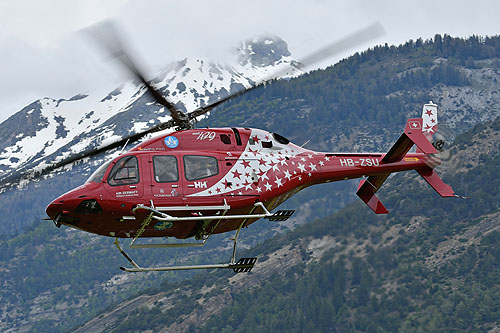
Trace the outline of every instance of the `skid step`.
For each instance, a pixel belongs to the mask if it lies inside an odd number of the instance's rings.
[[[210,264],[204,265],[182,266],[156,267],[151,267],[145,268],[141,267],[134,263],[130,257],[126,256],[129,261],[131,262],[134,268],[120,267],[120,269],[126,272],[137,272],[168,271],[187,270],[204,269],[208,269],[227,268],[232,269],[236,273],[246,272],[250,272],[254,266],[258,258],[241,258],[237,263],[231,264]]]
[[[254,266],[257,260],[257,258],[240,258],[237,263],[233,264],[230,264],[229,267],[233,269],[235,273],[246,272],[250,272]]]
[[[285,221],[292,216],[295,211],[296,210],[279,210],[272,215],[268,217],[265,217],[271,221]]]

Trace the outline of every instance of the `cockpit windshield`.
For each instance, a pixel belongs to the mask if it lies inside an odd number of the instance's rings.
[[[101,183],[103,179],[105,173],[111,161],[110,161],[103,164],[88,178],[87,182],[92,182]]]

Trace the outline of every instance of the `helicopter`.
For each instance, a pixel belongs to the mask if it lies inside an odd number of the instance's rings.
[[[387,153],[334,153],[316,152],[294,144],[282,135],[258,129],[236,127],[224,128],[194,128],[193,123],[196,119],[226,101],[267,83],[269,79],[186,114],[179,110],[148,81],[128,55],[115,32],[108,27],[106,31],[113,38],[100,41],[146,88],[155,101],[170,110],[171,120],[103,147],[76,155],[45,168],[39,175],[78,161],[139,140],[148,134],[162,132],[158,136],[148,139],[100,166],[84,184],[58,197],[47,206],[46,213],[58,228],[62,225],[115,239],[114,245],[133,267],[119,267],[125,272],[137,272],[227,268],[237,273],[251,271],[258,258],[242,258],[236,261],[236,252],[240,230],[259,220],[284,221],[292,216],[294,210],[275,210],[279,205],[298,192],[312,185],[350,179],[361,178],[356,194],[375,214],[387,214],[388,210],[375,194],[392,172],[415,170],[443,197],[455,197],[453,189],[442,181],[434,170],[440,163],[438,152],[444,142],[437,140],[433,141],[433,135],[437,130],[437,106],[431,102],[424,105],[421,118],[408,119],[404,131]],[[203,246],[212,235],[234,231],[232,255],[229,262],[199,265],[156,267],[141,267],[121,247],[119,239],[130,239],[130,248],[145,248]],[[352,46],[353,41],[359,42],[380,33],[378,25],[370,27],[330,46],[326,53],[331,54]],[[164,238],[195,239],[190,243],[137,243],[140,238]],[[309,58],[310,62],[327,51],[322,50]],[[408,152],[415,144],[417,148],[415,153]]]

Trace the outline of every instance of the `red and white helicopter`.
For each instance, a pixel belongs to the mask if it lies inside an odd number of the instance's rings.
[[[235,252],[240,229],[262,218],[273,220],[287,220],[294,211],[273,210],[301,189],[316,184],[363,177],[356,193],[376,214],[387,214],[387,210],[375,194],[392,172],[415,170],[443,197],[455,197],[452,188],[444,183],[433,169],[440,163],[436,149],[429,140],[437,129],[437,105],[425,104],[422,118],[408,119],[404,132],[387,153],[328,153],[311,151],[293,144],[280,135],[257,129],[241,128],[191,129],[160,136],[142,143],[99,168],[85,184],[55,199],[45,211],[58,226],[62,224],[100,235],[116,237],[115,243],[134,268],[122,268],[128,272],[204,268],[232,268],[238,271],[248,271],[253,267],[256,258],[245,258],[235,261]],[[139,245],[134,242],[141,237],[174,237],[182,239],[193,237],[201,242],[188,245],[201,246],[212,234],[228,232],[236,230],[233,255],[230,264],[142,268],[123,252],[117,238],[132,238],[131,247],[147,247],[176,246],[172,244]],[[414,144],[417,148],[417,153],[407,153]]]
[[[317,184],[363,177],[356,193],[376,214],[389,213],[375,194],[392,172],[415,170],[443,197],[455,197],[453,190],[441,180],[434,170],[440,163],[436,147],[443,142],[430,143],[437,128],[437,106],[431,103],[424,105],[422,117],[407,120],[404,132],[387,153],[335,153],[315,152],[293,144],[283,136],[263,130],[237,127],[197,129],[192,128],[192,121],[233,96],[226,97],[211,105],[186,114],[178,110],[158,92],[143,76],[120,46],[111,50],[145,85],[156,101],[171,111],[172,120],[103,148],[82,154],[55,164],[50,169],[56,168],[139,139],[147,134],[173,127],[177,130],[149,139],[101,166],[85,183],[53,200],[45,210],[57,226],[64,225],[97,234],[116,238],[114,243],[133,267],[120,269],[129,272],[158,271],[210,268],[230,268],[237,272],[249,272],[255,264],[257,258],[243,258],[236,262],[236,249],[240,230],[262,218],[281,221],[289,218],[293,212],[289,210],[274,210],[283,202],[304,188]],[[131,247],[201,246],[212,235],[236,230],[232,257],[229,263],[220,264],[142,268],[125,253],[118,242],[119,238],[131,238]],[[135,241],[145,237],[174,237],[180,239],[194,238],[198,242],[166,244],[139,244]],[[336,52],[344,47],[345,40],[335,44]],[[416,153],[408,153],[414,144],[418,147]],[[351,35],[348,40],[361,38]]]

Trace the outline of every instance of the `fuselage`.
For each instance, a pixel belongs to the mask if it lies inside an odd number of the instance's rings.
[[[220,215],[222,219],[205,222],[199,220],[171,222],[153,221],[145,227],[141,237],[168,237],[187,238],[207,233],[219,233],[237,229],[242,224],[249,225],[258,219],[224,219],[223,215],[236,215],[261,213],[254,203],[261,202],[271,211],[298,191],[315,184],[416,169],[431,163],[429,155],[418,153],[408,154],[399,162],[386,164],[382,161],[384,153],[333,153],[315,152],[298,146],[279,135],[256,129],[240,128],[221,128],[180,131],[154,138],[138,145],[99,168],[86,183],[54,200],[46,209],[47,215],[56,222],[97,234],[115,237],[134,237],[148,215],[146,211],[131,212],[139,204],[146,205],[178,217]]]

